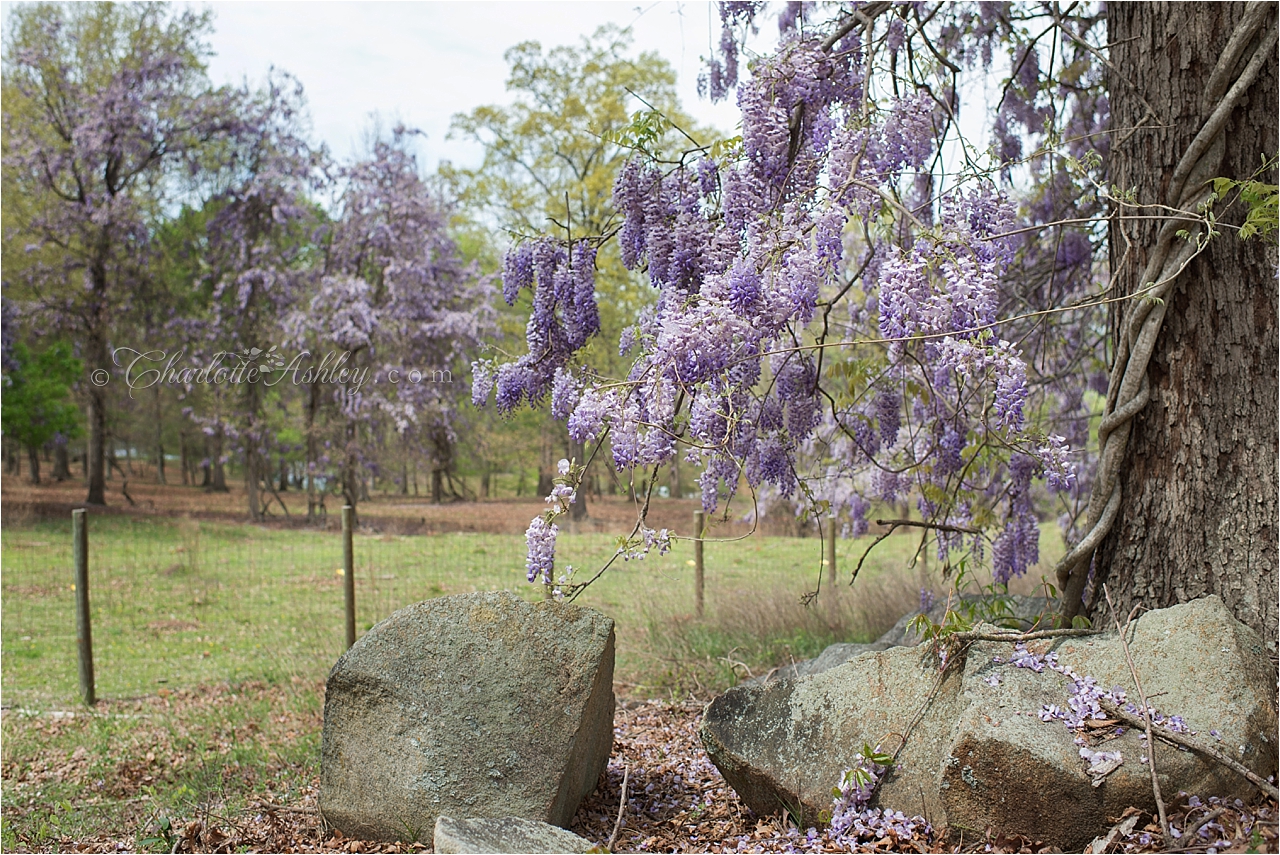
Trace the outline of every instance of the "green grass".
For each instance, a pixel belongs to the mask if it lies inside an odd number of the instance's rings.
[[[0,844],[5,851],[68,851],[73,844],[93,840],[109,849],[167,852],[190,821],[224,829],[253,823],[247,818],[262,814],[261,804],[313,803],[320,742],[317,687],[272,687],[262,683],[245,683],[179,691],[134,702],[107,701],[92,714],[79,713],[73,717],[9,712],[5,715],[3,817]],[[290,829],[291,838],[318,831],[313,820],[306,827]],[[259,840],[258,851],[281,848]]]
[[[100,697],[129,698],[171,688],[228,680],[322,680],[343,649],[343,606],[340,535],[188,521],[106,517],[90,519],[90,589],[97,688]],[[578,603],[600,609],[618,622],[619,678],[643,685],[660,685],[673,657],[690,654],[696,660],[728,655],[754,668],[816,653],[824,644],[874,632],[881,622],[859,619],[856,595],[908,561],[913,540],[891,537],[866,560],[854,597],[826,597],[810,610],[799,605],[800,595],[816,586],[821,556],[817,538],[754,538],[706,545],[706,617],[693,620],[692,544],[678,541],[668,555],[618,564],[579,598]],[[6,528],[0,555],[3,565],[3,688],[8,706],[69,704],[78,697],[69,520]],[[523,537],[505,535],[453,534],[434,536],[355,536],[358,632],[362,632],[400,607],[422,599],[471,591],[509,589],[530,600],[542,597],[541,588],[525,582]],[[615,550],[611,536],[562,534],[557,562],[592,570]],[[846,571],[868,541],[840,541],[838,563]]]
[[[175,832],[193,822],[235,831],[239,846],[269,851],[322,834],[313,814],[283,814],[293,825],[262,818],[261,801],[312,806],[318,766],[322,683],[344,645],[340,534],[154,518],[100,517],[89,520],[91,598],[98,697],[104,699],[92,715],[49,712],[79,709],[69,520],[6,527],[0,545],[4,771],[0,845],[5,850],[65,851],[78,841],[142,851],[171,851]],[[823,583],[823,595],[809,608],[799,602],[822,572],[818,538],[753,538],[706,544],[706,611],[695,616],[692,543],[677,542],[669,554],[616,565],[578,600],[615,618],[618,638],[616,676],[624,692],[646,696],[712,693],[772,667],[818,654],[829,642],[872,639],[915,603],[922,583],[943,591],[942,581],[908,565],[917,541],[909,536],[891,536],[870,554],[853,589]],[[358,629],[362,632],[400,607],[427,597],[505,588],[534,601],[542,589],[525,582],[523,537],[480,534],[401,537],[356,535]],[[610,536],[561,534],[557,563],[595,571],[616,549]],[[845,578],[870,541],[838,543],[838,567]],[[1046,536],[1046,558],[1062,550],[1059,540]]]

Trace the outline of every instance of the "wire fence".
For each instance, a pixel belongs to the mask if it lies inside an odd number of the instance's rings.
[[[111,700],[151,694],[169,688],[250,680],[318,684],[346,647],[343,536],[341,530],[292,529],[156,516],[88,514],[88,576],[97,696]],[[687,647],[699,656],[721,656],[746,644],[766,660],[771,638],[782,644],[805,638],[846,640],[854,632],[871,632],[909,607],[924,582],[919,570],[904,572],[915,550],[915,539],[895,537],[878,546],[860,575],[858,590],[811,609],[800,604],[819,582],[833,595],[848,586],[834,584],[836,563],[846,577],[871,541],[755,536],[707,542],[703,574],[703,551],[687,538],[676,541],[667,555],[650,554],[642,561],[618,562],[578,603],[598,608],[618,621],[620,666],[652,670],[654,659]],[[70,517],[7,524],[0,545],[0,585],[3,703],[9,706],[73,703],[79,698],[72,523]],[[403,535],[364,531],[353,536],[356,637],[403,606],[442,595],[507,589],[531,601],[543,598],[542,586],[526,584],[524,536],[470,532]],[[617,537],[604,533],[562,534],[556,557],[557,572],[572,565],[591,573],[618,551]]]
[[[344,648],[343,536],[337,531],[276,530],[184,520],[180,522],[90,516],[88,539],[90,606],[98,695],[119,698],[153,692],[159,687],[242,679],[322,679]],[[27,699],[76,698],[76,629],[71,520],[7,529],[0,550],[0,601],[3,605],[3,681],[6,706]],[[404,605],[446,593],[514,587],[523,577],[523,543],[520,537],[491,535],[358,536],[354,540],[357,636]]]

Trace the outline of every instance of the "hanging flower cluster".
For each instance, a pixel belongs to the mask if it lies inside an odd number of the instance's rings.
[[[1033,328],[1002,320],[1012,306],[1010,280],[1043,263],[1043,247],[1022,235],[1019,224],[1061,214],[1060,196],[1018,204],[989,175],[974,171],[933,196],[940,132],[954,111],[953,82],[939,65],[933,86],[885,91],[877,62],[898,55],[910,34],[903,11],[825,32],[804,7],[788,8],[777,53],[754,61],[749,78],[738,83],[736,56],[742,35],[756,25],[760,3],[722,3],[722,54],[710,62],[702,83],[713,98],[735,86],[742,117],[740,141],[690,152],[677,163],[637,153],[617,175],[613,198],[621,223],[616,235],[623,264],[646,275],[657,299],[624,334],[619,350],[635,359],[624,382],[591,384],[569,371],[570,357],[598,327],[583,245],[527,240],[507,254],[503,291],[510,303],[524,287],[534,292],[527,355],[506,365],[477,365],[477,401],[495,387],[500,410],[550,394],[553,411],[579,443],[607,439],[618,469],[666,465],[678,454],[698,466],[703,508],[713,513],[747,486],[759,513],[778,503],[839,514],[846,534],[863,534],[873,502],[900,502],[912,495],[925,521],[944,527],[934,533],[940,558],[965,547],[982,560],[988,537],[996,582],[1022,575],[1039,559],[1036,481],[1075,498],[1079,490],[1071,447],[1087,439],[1087,419],[1074,418],[1070,437],[1045,434],[1032,417],[1045,407],[1045,387],[1033,386],[1023,348]],[[964,7],[942,16],[936,44],[965,63],[990,62],[990,50],[965,54],[955,33],[979,27],[978,42],[1017,38]],[[1051,264],[1068,289],[1035,298],[1051,302],[1086,285],[1093,252],[1088,239],[1071,232],[1057,242]],[[1038,91],[1037,45],[1029,44],[1018,72],[1019,122],[1047,115]],[[1088,414],[1078,375],[1049,389],[1060,412]],[[1055,341],[1038,362],[1069,373],[1079,355],[1059,356],[1072,345]]]

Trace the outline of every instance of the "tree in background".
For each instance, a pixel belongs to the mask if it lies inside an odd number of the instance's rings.
[[[311,239],[317,225],[311,194],[322,187],[319,158],[306,144],[300,122],[304,102],[301,85],[285,75],[273,74],[264,92],[241,107],[241,120],[247,132],[218,150],[208,172],[223,184],[210,203],[215,212],[208,221],[207,278],[210,284],[210,310],[204,330],[205,352],[233,351],[232,360],[270,370],[282,368],[287,360],[280,351],[280,323],[312,289],[313,269],[319,258]],[[274,443],[263,409],[272,387],[262,382],[247,382],[236,389],[238,423],[235,432],[243,457],[249,519],[261,520],[263,491],[274,494],[268,456]]]
[[[441,502],[452,476],[456,438],[454,427],[461,391],[451,378],[491,328],[491,286],[474,265],[465,265],[449,232],[449,211],[423,180],[408,146],[414,132],[397,127],[388,138],[375,138],[370,156],[339,171],[343,188],[339,214],[330,227],[313,297],[291,322],[295,340],[308,340],[351,353],[349,365],[368,372],[336,393],[334,402],[342,420],[342,478],[345,501],[355,506],[362,497],[365,474],[378,465],[375,450],[391,438],[430,460],[433,501]]]
[[[442,170],[458,189],[461,200],[483,221],[504,231],[515,244],[506,263],[564,278],[559,288],[581,292],[565,299],[574,305],[560,330],[546,316],[526,329],[527,354],[518,363],[550,366],[551,372],[527,371],[524,366],[499,369],[491,360],[480,368],[482,375],[502,370],[507,381],[518,375],[529,380],[531,385],[503,381],[497,407],[507,413],[523,400],[539,404],[551,390],[553,375],[559,376],[562,393],[550,406],[553,419],[567,418],[566,403],[584,377],[621,368],[616,346],[622,329],[654,296],[623,266],[615,244],[600,239],[618,228],[618,215],[610,193],[616,175],[636,141],[634,129],[643,122],[647,144],[672,149],[693,145],[675,126],[693,130],[693,123],[680,112],[675,93],[675,75],[665,61],[652,52],[629,58],[630,34],[608,25],[577,47],[562,46],[546,51],[536,42],[521,43],[505,53],[510,69],[507,87],[516,97],[509,106],[486,106],[454,118],[453,133],[483,144],[485,159],[475,170]],[[538,493],[550,494],[558,453],[551,422],[544,427]],[[579,358],[574,364],[544,354],[564,350],[551,339],[566,335]],[[585,490],[572,507],[576,517],[586,516]],[[587,456],[581,442],[574,442],[569,454],[580,462]],[[519,288],[503,290],[508,305],[518,300]],[[503,325],[513,339],[523,324]],[[595,289],[607,297],[596,301]]]
[[[148,257],[154,221],[182,190],[185,179],[211,141],[238,131],[237,100],[230,91],[212,89],[203,71],[210,14],[175,10],[163,4],[34,5],[16,7],[10,14],[4,57],[3,170],[8,224],[14,229],[5,239],[6,277],[15,252],[29,253],[29,260],[15,266],[10,296],[29,306],[23,318],[74,338],[90,374],[114,370],[109,345]],[[104,503],[107,392],[92,382],[85,385],[88,408],[88,503]]]
[[[82,378],[83,364],[72,355],[70,345],[57,341],[35,356],[23,342],[13,343],[5,368],[3,392],[0,398],[4,434],[27,448],[31,480],[38,485],[41,481],[38,451],[47,444],[52,442],[64,444],[78,435],[80,428],[79,410],[71,396],[71,386]]]

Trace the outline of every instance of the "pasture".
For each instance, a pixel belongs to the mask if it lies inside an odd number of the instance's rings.
[[[9,501],[0,549],[3,589],[4,849],[60,849],[74,840],[168,852],[179,818],[263,849],[321,834],[314,813],[324,678],[343,648],[342,544],[338,530],[243,524],[189,510],[89,513],[90,585],[98,706],[91,715],[78,702],[69,513],[33,514],[29,505]],[[677,540],[668,554],[617,564],[577,600],[612,616],[617,626],[616,691],[625,704],[650,698],[704,700],[747,676],[815,655],[832,642],[871,640],[917,603],[921,586],[946,594],[940,574],[909,566],[918,539],[894,534],[870,553],[854,587],[828,585],[819,537],[741,536],[744,526],[727,523],[719,529],[735,536],[706,543],[706,613],[694,615],[693,544]],[[508,532],[538,510],[536,503],[407,507],[402,500],[378,499],[361,509],[365,527],[355,535],[357,632],[417,599],[505,588],[531,600],[543,597],[541,588],[525,581],[523,536]],[[594,570],[616,550],[616,533],[591,531],[562,534],[556,563]],[[478,522],[500,530],[398,535],[396,521],[430,514],[459,528]],[[157,508],[195,503],[196,490],[134,488]],[[844,579],[871,538],[838,541],[837,564]],[[658,516],[689,519],[692,503],[671,501],[657,507]],[[823,574],[823,593],[807,608],[799,602]],[[598,522],[628,510],[599,503]],[[1046,552],[1059,548],[1046,528]]]

